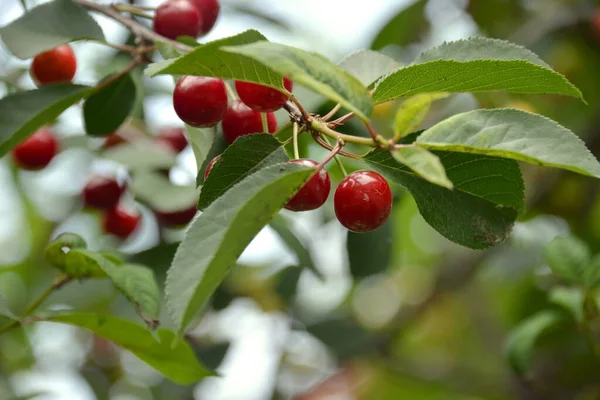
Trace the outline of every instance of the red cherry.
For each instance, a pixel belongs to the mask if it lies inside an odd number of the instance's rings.
[[[168,0],[159,6],[156,11],[153,24],[153,28],[155,32],[167,38],[174,40],[181,36],[190,36],[194,38],[198,37],[202,31],[202,19],[200,10],[187,0]]]
[[[125,185],[120,184],[115,179],[99,175],[95,175],[86,184],[83,190],[83,201],[85,206],[100,209],[109,210],[115,207],[118,203],[121,196],[125,190]]]
[[[137,228],[141,219],[141,215],[138,213],[131,213],[124,209],[117,206],[109,211],[104,215],[103,225],[105,233],[114,235],[122,239],[125,239],[131,235]]]
[[[215,157],[208,163],[204,173],[204,179],[207,179],[208,176],[215,163],[220,159],[221,155],[218,155]]]
[[[334,207],[336,215],[341,224],[350,230],[356,232],[367,232],[375,229],[384,224],[390,215],[392,204],[392,194],[388,183],[382,176],[375,172],[363,170],[355,172],[344,178],[336,190],[334,197]]]
[[[228,143],[233,143],[238,137],[250,134],[259,133],[263,132],[261,116],[260,112],[254,111],[242,102],[238,100],[231,103],[223,117],[222,128],[224,136]],[[267,113],[267,121],[269,133],[274,133],[277,129],[277,122],[274,113]]]
[[[53,132],[48,127],[43,127],[21,143],[12,150],[12,155],[14,160],[21,168],[29,170],[37,170],[42,169],[48,165],[57,153],[59,145],[58,140]]]
[[[331,183],[329,175],[325,169],[321,168],[296,194],[287,204],[285,208],[292,211],[307,211],[316,209],[323,205],[328,198],[331,186]],[[309,167],[315,167],[319,164],[316,161],[308,159],[296,159],[288,161]]]
[[[224,82],[217,78],[192,76],[183,76],[176,84],[173,95],[173,102],[174,108],[179,118],[187,124],[196,127],[208,127],[213,126],[219,122],[223,117],[227,109],[227,94]]]
[[[104,148],[110,148],[118,145],[127,142],[127,140],[117,133],[114,133],[106,137],[104,144]]]
[[[182,226],[187,224],[193,219],[196,214],[197,210],[195,205],[188,209],[180,211],[172,212],[161,212],[155,211],[156,216],[159,223],[164,226],[169,227],[173,227]]]
[[[196,6],[200,12],[202,21],[202,26],[201,35],[207,34],[213,27],[216,21],[220,11],[220,5],[218,0],[189,0],[192,4]]]
[[[73,51],[69,45],[65,44],[41,53],[35,56],[30,68],[30,73],[35,83],[39,86],[55,83],[66,82],[70,82],[73,78],[75,74],[77,66],[77,62]]]
[[[166,145],[176,153],[182,152],[187,146],[188,142],[183,129],[181,128],[164,128],[158,134],[155,139],[158,143]]]
[[[236,90],[242,102],[255,111],[266,112],[273,112],[278,110],[285,104],[287,97],[285,94],[275,89],[265,86],[248,82],[236,81],[235,84]],[[283,81],[285,89],[289,92],[292,92],[293,86],[293,82],[289,79],[286,76]]]

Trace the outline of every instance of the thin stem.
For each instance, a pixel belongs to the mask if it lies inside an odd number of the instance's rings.
[[[267,133],[269,132],[268,121],[268,117],[267,113],[263,112],[260,113],[261,117],[261,121],[263,132]]]
[[[387,145],[385,146],[389,145],[385,139],[380,135],[377,132],[370,122],[366,122],[365,125],[370,135],[373,139],[376,142],[380,144]]]
[[[138,16],[144,18],[151,19],[155,18],[151,15],[146,13],[140,8],[139,7],[128,4],[119,3],[115,3],[110,6],[117,11],[122,12],[126,12],[130,14]]]
[[[295,121],[293,124],[293,148],[294,156],[295,160],[300,158],[299,154],[298,141],[298,125]]]
[[[354,117],[356,115],[352,112],[349,113],[329,123],[329,126],[333,128],[334,127],[345,124],[348,121]]]
[[[317,166],[317,170],[322,168],[333,158],[338,154],[345,143],[342,139],[338,139],[336,144],[332,149],[328,156]]]
[[[81,6],[85,8],[105,15],[119,22],[135,34],[151,41],[156,41],[165,42],[170,44],[177,49],[183,52],[189,52],[193,50],[192,47],[176,41],[167,38],[154,32],[154,31],[143,25],[131,19],[124,16],[112,7],[99,4],[89,0],[72,0]]]
[[[324,116],[324,117],[320,119],[325,122],[328,121],[341,109],[342,106],[339,102],[335,107]]]
[[[310,123],[311,128],[327,136],[331,137],[337,141],[341,139],[346,142],[364,145],[372,147],[378,147],[378,143],[371,138],[366,138],[343,134],[336,131],[330,128],[327,123],[321,122],[314,119]]]
[[[131,71],[143,62],[141,57],[137,57],[133,60],[122,69],[118,72],[110,76],[110,77],[96,85],[95,90],[98,90],[107,86],[114,82]]]
[[[345,178],[348,174],[338,154],[334,158],[335,161],[338,166],[338,167]],[[330,144],[328,139],[326,138],[328,137],[323,137],[324,140],[329,144]]]
[[[133,46],[108,42],[104,42],[103,44],[107,46],[123,52],[128,52],[126,53],[134,54],[137,52],[137,48]]]
[[[239,98],[237,94],[233,89],[230,83],[226,81],[225,82],[225,86],[228,94],[232,101],[238,100]]]
[[[60,288],[73,279],[65,275],[61,275],[54,280],[51,286],[46,289],[40,296],[31,303],[21,315],[19,320],[15,320],[6,325],[0,329],[0,334],[4,333],[9,330],[19,325],[21,322],[20,320],[28,316],[38,308],[54,291]]]
[[[123,6],[129,7],[144,11],[156,11],[157,7],[151,6],[136,5],[120,3],[114,3],[110,5],[114,8],[119,8]]]
[[[298,110],[303,120],[307,123],[308,123],[313,119],[307,111],[293,94],[288,94],[291,101],[296,107]]]

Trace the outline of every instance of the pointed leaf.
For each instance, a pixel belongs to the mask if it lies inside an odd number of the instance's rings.
[[[518,213],[524,206],[524,187],[519,167],[515,161],[491,157],[449,152],[435,152],[445,168],[448,177],[454,185],[454,189],[450,190],[430,183],[417,176],[406,167],[396,162],[388,151],[374,150],[363,159],[374,169],[388,178],[406,187],[414,197],[423,218],[434,228],[448,239],[469,248],[480,249],[491,247],[507,238],[511,230]]]
[[[179,340],[174,347],[175,333],[166,329],[159,329],[156,337],[144,327],[130,321],[112,316],[80,312],[60,312],[45,318],[46,321],[63,323],[87,329],[104,338],[111,341],[129,351],[170,379],[180,384],[193,384],[207,377],[215,374],[200,364],[188,343]]]
[[[583,323],[585,319],[584,304],[584,296],[581,290],[578,288],[557,287],[552,289],[549,295],[549,301],[563,308],[570,313],[578,324]]]
[[[583,100],[582,93],[563,76],[549,68],[541,59],[525,48],[500,40],[479,38],[448,43],[423,53],[412,65],[398,70],[379,82],[372,98],[376,104],[420,93],[437,92],[480,92],[501,90],[516,93],[560,94],[574,97]]]
[[[542,116],[512,109],[495,109],[491,110],[477,110],[453,116],[426,130],[417,140],[418,145],[429,149],[481,154],[524,161],[539,165],[556,167],[595,177],[600,177],[600,164],[586,147],[582,140],[567,129],[555,122]]]
[[[198,191],[194,185],[176,185],[170,182],[168,178],[159,172],[151,170],[138,171],[131,183],[131,189],[136,196],[150,206],[153,210],[167,213],[180,211],[189,209],[197,204],[198,198]]]
[[[537,313],[525,320],[512,331],[506,342],[505,351],[512,368],[520,375],[524,375],[529,369],[534,346],[539,337],[551,328],[559,324],[564,319],[561,315],[553,311],[546,310]]]
[[[265,36],[254,30],[248,30],[237,35],[217,40],[197,47],[192,51],[180,57],[163,61],[149,65],[144,73],[151,77],[162,74],[210,76],[258,83],[283,90],[283,77],[272,69],[244,55],[224,51],[223,46],[236,46],[266,40]]]
[[[340,62],[340,67],[344,69],[356,77],[364,85],[368,87],[374,83],[380,78],[394,71],[400,67],[400,62],[382,53],[371,50],[359,50],[349,55]]]
[[[127,73],[106,86],[94,91],[86,100],[83,105],[83,113],[86,132],[92,136],[106,136],[116,131],[131,113],[135,105],[137,96],[137,88],[130,73]]]
[[[432,102],[436,100],[445,98],[449,96],[449,93],[424,93],[407,99],[402,103],[397,112],[394,123],[395,141],[417,130],[425,118],[430,109]]]
[[[278,235],[283,241],[287,248],[295,254],[298,260],[298,266],[309,269],[315,273],[319,278],[323,278],[323,276],[316,266],[308,249],[290,228],[286,220],[282,216],[278,215],[271,221],[270,226]]]
[[[224,51],[244,55],[260,62],[296,82],[342,105],[351,111],[355,112],[360,119],[367,120],[373,109],[372,101],[367,89],[353,76],[320,54],[308,52],[294,47],[263,41],[235,47],[229,46],[223,48]]]
[[[397,45],[403,47],[418,39],[430,25],[425,16],[425,8],[427,4],[427,0],[418,0],[409,6],[404,8],[393,17],[381,30],[377,35],[371,44],[371,48],[375,50],[381,49],[389,45]]]
[[[221,196],[236,184],[257,171],[267,166],[288,161],[288,157],[281,142],[269,134],[255,134],[240,137],[224,151],[219,160],[213,167],[202,187],[198,204],[198,208],[202,210],[209,206],[212,202]]]
[[[0,29],[0,37],[10,52],[20,59],[26,59],[62,44],[81,39],[92,39],[104,41],[104,36],[101,28],[86,10],[71,0],[54,0],[33,8],[17,19]]]
[[[176,253],[166,281],[166,294],[168,308],[179,332],[182,332],[197,312],[204,306],[244,249],[252,239],[314,174],[316,170],[296,164],[285,163],[264,168],[239,183],[204,210],[202,214],[193,221]]]
[[[552,270],[554,274],[573,283],[583,283],[584,279],[584,269],[591,260],[591,253],[586,243],[573,236],[566,237],[557,237],[547,244],[544,250],[544,257],[545,261]]]
[[[145,139],[142,139],[110,148],[102,153],[103,157],[122,164],[132,170],[163,169],[168,169],[175,165],[176,161],[176,154],[168,148],[150,140]]]
[[[439,159],[439,157],[427,150],[416,146],[398,148],[391,152],[392,157],[397,161],[407,166],[418,175],[429,182],[451,189],[453,186],[452,182],[448,179],[444,167]]]
[[[71,233],[62,233],[50,242],[45,249],[45,258],[48,263],[56,267],[66,273],[65,269],[66,267],[66,259],[69,251],[75,249],[86,249],[87,245],[83,238],[78,235]]]
[[[88,94],[89,87],[79,85],[63,84],[56,84],[43,87],[37,90],[25,91],[12,94],[0,99],[0,158],[11,149],[27,138],[41,127],[57,117],[66,109],[80,100]]]

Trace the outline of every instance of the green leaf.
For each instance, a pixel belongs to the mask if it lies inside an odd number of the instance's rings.
[[[210,76],[258,83],[279,89],[283,89],[283,77],[272,69],[246,56],[224,51],[222,46],[236,46],[266,40],[262,34],[255,30],[248,30],[240,34],[211,42],[197,47],[192,51],[182,56],[152,64],[147,67],[145,73],[151,77],[162,74]]]
[[[76,40],[89,39],[104,41],[104,36],[101,28],[85,9],[70,0],[54,0],[31,9],[19,18],[0,29],[0,37],[10,52],[20,59],[26,59],[62,44]]]
[[[129,72],[107,85],[95,90],[86,100],[83,105],[83,113],[86,132],[92,136],[106,136],[116,131],[132,112],[136,102],[137,88]]]
[[[153,210],[161,212],[175,212],[189,209],[195,206],[198,200],[198,191],[194,185],[175,185],[165,176],[159,172],[151,170],[144,170],[136,173],[134,178],[131,183],[131,189],[136,197],[148,204]]]
[[[590,261],[590,262],[586,264],[583,271],[584,277],[584,281],[588,288],[596,288],[600,283],[600,254],[596,254]]]
[[[283,144],[270,134],[255,134],[240,137],[222,153],[221,157],[213,167],[202,187],[198,204],[198,208],[203,210],[237,183],[261,169],[267,166],[288,161],[288,156],[283,148]]]
[[[522,47],[501,40],[482,38],[471,39],[448,43],[423,53],[412,65],[400,69],[388,76],[379,83],[373,95],[373,100],[376,104],[421,93],[440,92],[480,92],[501,90],[516,93],[562,94],[583,100],[582,93],[563,76],[553,70],[533,53]]]
[[[103,266],[112,264],[109,260],[97,253],[81,248],[75,248],[68,251],[65,257],[65,262],[63,272],[70,277],[77,278],[102,278],[106,277]]]
[[[202,142],[198,137],[195,141],[193,135],[189,135],[190,140],[196,159],[198,169],[198,173],[196,181],[196,185],[199,186],[204,183],[204,173],[209,163],[217,156],[222,154],[227,148],[229,144],[222,134],[218,132],[214,132],[211,144],[208,148],[207,154],[203,155],[206,149],[201,149]]]
[[[556,167],[595,177],[600,177],[600,164],[577,136],[554,121],[540,115],[512,109],[495,109],[491,110],[477,110],[453,116],[426,130],[417,140],[418,145],[429,149],[481,154],[518,160],[540,165]]]
[[[102,156],[107,159],[120,163],[132,170],[163,169],[168,169],[175,165],[176,161],[176,154],[172,151],[164,146],[160,145],[153,141],[145,139],[140,139],[131,142],[110,148],[103,152]]]
[[[377,341],[373,334],[363,328],[352,320],[345,318],[334,319],[321,321],[308,326],[306,330],[322,342],[340,359],[347,359],[362,355],[369,354],[377,347]]]
[[[390,218],[380,227],[372,231],[364,233],[355,233],[348,230],[346,248],[347,248],[350,272],[353,277],[358,279],[384,272],[388,267],[391,261],[393,240],[392,236],[393,230],[393,220]]]
[[[400,62],[382,53],[371,50],[359,50],[345,57],[340,63],[340,67],[352,74],[364,85],[368,87],[370,86],[383,76],[387,75],[400,67]]]
[[[469,248],[484,249],[495,245],[508,237],[519,211],[524,208],[524,187],[519,166],[515,161],[492,157],[448,152],[435,152],[445,168],[448,177],[454,185],[454,189],[450,190],[430,183],[417,176],[395,160],[388,151],[374,150],[365,156],[364,160],[374,169],[389,179],[406,187],[414,197],[423,218],[434,228],[448,239]]]
[[[204,306],[244,249],[252,239],[314,174],[316,170],[297,164],[286,163],[267,167],[250,176],[235,186],[205,209],[203,213],[191,223],[182,242],[177,251],[166,280],[166,294],[168,308],[179,332],[183,331],[198,310]]]
[[[217,369],[222,362],[225,357],[230,346],[230,342],[206,344],[202,343],[195,343],[195,341],[187,339],[194,351],[198,359],[199,358],[203,365],[212,370]]]
[[[184,54],[184,53],[181,52],[170,43],[163,41],[156,41],[155,43],[159,52],[164,59],[167,60],[171,59],[176,58]]]
[[[573,236],[566,237],[557,237],[547,244],[544,249],[544,257],[545,261],[552,270],[555,275],[559,277],[567,280],[573,283],[583,283],[584,279],[584,269],[591,259],[591,253],[586,243]]]
[[[174,345],[176,334],[168,329],[158,329],[157,334],[158,340],[151,332],[139,325],[127,320],[107,315],[79,312],[61,312],[44,319],[48,321],[63,323],[87,329],[104,338],[111,341],[129,351],[170,379],[180,384],[191,384],[199,381],[214,374],[199,363],[190,345],[183,341],[179,341]]]
[[[362,120],[367,120],[373,109],[373,103],[366,87],[356,78],[320,54],[304,51],[294,47],[263,41],[235,47],[227,46],[222,49],[237,54],[244,55],[260,62],[296,82],[322,95],[352,111]]]
[[[453,184],[448,178],[445,170],[438,156],[425,149],[414,146],[409,147],[402,147],[392,151],[391,154],[395,160],[407,166],[418,175],[429,182],[451,189],[453,188]]]
[[[297,289],[299,281],[303,271],[303,269],[296,266],[289,266],[280,271],[276,276],[277,280],[275,287],[275,291],[285,302],[289,304],[295,297],[297,293]]]
[[[397,111],[394,123],[395,141],[417,130],[425,118],[430,109],[432,102],[436,100],[445,98],[449,96],[449,93],[426,93],[413,96],[403,102]]]
[[[290,228],[286,220],[282,216],[278,215],[271,221],[270,226],[278,235],[283,241],[287,248],[295,254],[298,260],[298,266],[309,269],[320,278],[323,278],[323,276],[316,266],[308,249],[307,248]]]
[[[125,264],[121,266],[116,266],[111,263],[102,263],[101,267],[115,286],[130,302],[134,304],[137,312],[144,321],[151,329],[155,329],[159,325],[160,297],[160,291],[152,270],[145,266],[136,264]]]
[[[19,92],[12,94],[0,99],[0,157],[4,156],[8,151],[27,138],[41,127],[56,118],[66,109],[80,100],[88,94],[89,87],[79,85],[63,84],[54,84],[35,90]]]
[[[10,307],[3,293],[0,292],[0,316],[8,318],[14,320],[19,320],[19,317],[14,314],[10,308]]]
[[[561,315],[553,311],[544,310],[535,314],[524,321],[511,331],[506,343],[505,351],[512,368],[520,375],[526,374],[529,369],[531,361],[534,346],[539,337],[548,330],[558,325],[563,319]]]
[[[549,301],[563,308],[571,314],[577,323],[583,323],[585,319],[584,306],[584,296],[581,290],[578,288],[557,287],[552,289],[549,295]]]
[[[62,233],[48,244],[45,250],[45,258],[48,263],[64,271],[67,255],[70,250],[77,249],[86,249],[87,245],[83,238],[78,235],[71,233]]]
[[[375,50],[381,49],[389,45],[397,45],[403,47],[417,40],[429,27],[429,23],[425,16],[425,8],[428,0],[417,0],[411,5],[403,9],[384,25],[371,44],[371,48]]]

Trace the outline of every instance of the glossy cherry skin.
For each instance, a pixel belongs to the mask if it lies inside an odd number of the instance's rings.
[[[82,195],[84,205],[88,207],[106,210],[109,210],[115,207],[118,203],[121,196],[125,190],[125,185],[120,183],[113,178],[106,177],[101,175],[96,175],[89,180],[84,187]]]
[[[223,117],[226,112],[228,104],[227,94],[224,82],[217,78],[192,76],[183,76],[176,84],[173,95],[173,102],[174,108],[179,118],[187,124],[196,127],[208,127],[216,125]]]
[[[218,155],[214,158],[208,163],[204,173],[204,179],[207,179],[208,176],[213,167],[219,159],[220,159],[221,155]]]
[[[253,110],[242,102],[238,100],[231,103],[223,117],[222,128],[224,136],[228,143],[233,143],[238,137],[250,134],[259,133],[263,132],[261,113]],[[267,122],[269,133],[274,133],[277,129],[277,121],[274,113],[267,113]]]
[[[194,38],[198,37],[202,31],[202,19],[200,10],[187,0],[168,0],[160,5],[156,11],[153,24],[153,28],[156,33],[170,39],[174,40],[181,36],[190,36]]]
[[[329,175],[325,169],[321,168],[296,194],[287,204],[285,208],[292,211],[307,211],[316,209],[322,206],[326,201],[329,195],[331,187],[331,183]],[[319,164],[316,161],[308,159],[296,159],[288,161],[309,167],[315,167]]]
[[[58,152],[59,146],[58,140],[54,133],[48,127],[43,127],[13,149],[12,154],[13,159],[19,167],[28,170],[38,170],[42,169],[48,165]]]
[[[363,170],[352,173],[343,179],[336,190],[334,197],[334,207],[336,215],[341,224],[350,230],[356,232],[367,232],[375,229],[384,224],[390,215],[392,206],[392,193],[388,183],[382,176],[375,172]]]
[[[181,128],[164,128],[158,134],[155,139],[157,143],[163,144],[173,150],[177,154],[183,151],[187,146],[188,142],[183,129]]]
[[[255,111],[266,112],[273,112],[278,110],[285,104],[287,97],[284,93],[269,87],[248,82],[236,81],[235,84],[236,90],[242,102]],[[285,89],[289,92],[292,92],[293,88],[293,82],[286,77],[283,81]]]
[[[75,55],[73,51],[69,45],[65,44],[41,53],[35,56],[30,68],[30,73],[37,86],[41,86],[55,83],[68,82],[72,81],[77,69],[77,63]]]
[[[159,223],[163,226],[168,227],[175,227],[182,226],[187,224],[193,219],[196,214],[197,210],[195,205],[188,209],[180,211],[174,212],[161,212],[155,211],[155,214]]]
[[[132,213],[118,206],[116,206],[104,215],[103,223],[104,233],[115,235],[121,239],[126,239],[135,231],[139,224],[142,216],[138,213]]]
[[[220,12],[220,5],[218,0],[189,0],[193,5],[197,7],[201,14],[202,24],[201,35],[207,34],[213,27],[217,19]]]

